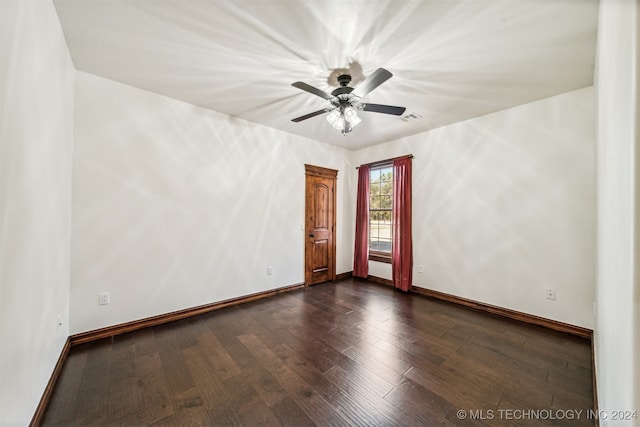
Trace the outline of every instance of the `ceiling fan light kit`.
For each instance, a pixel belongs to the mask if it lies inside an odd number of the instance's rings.
[[[348,107],[341,111],[334,109],[327,117],[327,121],[336,129],[342,131],[343,135],[349,132],[362,121],[357,115],[356,110],[352,107]]]
[[[303,82],[294,82],[293,86],[329,101],[331,107],[320,110],[292,119],[293,122],[299,122],[328,112],[327,121],[344,135],[351,132],[361,121],[356,111],[366,111],[401,116],[406,108],[378,104],[362,103],[361,99],[390,78],[392,74],[383,68],[379,68],[357,87],[353,88],[348,86],[351,80],[351,76],[347,74],[340,75],[337,80],[341,85],[329,94],[320,89],[314,87]]]

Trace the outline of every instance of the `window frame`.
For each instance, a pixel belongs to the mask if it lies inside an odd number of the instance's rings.
[[[371,250],[371,223],[372,205],[371,201],[372,187],[371,175],[373,171],[390,168],[391,170],[391,192],[389,195],[391,199],[391,203],[393,203],[393,161],[387,161],[389,162],[380,163],[370,167],[369,176],[370,180],[369,187],[369,212],[368,223],[369,233],[368,239],[369,249],[369,260],[390,264],[392,261],[392,247],[390,247],[389,251]],[[393,216],[393,209],[392,206],[388,209],[376,209],[372,212],[388,211],[390,214],[390,235],[389,240],[392,244]]]

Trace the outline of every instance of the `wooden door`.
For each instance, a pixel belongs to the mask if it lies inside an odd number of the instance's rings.
[[[337,175],[337,171],[309,165],[305,165],[306,170],[305,213],[305,285],[311,285],[335,279],[335,269],[336,247],[335,239],[336,199],[335,191]]]

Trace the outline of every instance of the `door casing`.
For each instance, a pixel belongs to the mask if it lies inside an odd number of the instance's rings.
[[[336,274],[336,241],[335,237],[336,225],[336,187],[338,171],[311,165],[305,165],[305,285],[309,286],[318,283],[335,280]]]

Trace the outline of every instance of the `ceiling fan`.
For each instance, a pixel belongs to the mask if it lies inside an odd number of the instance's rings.
[[[338,80],[340,86],[329,94],[322,90],[300,81],[293,83],[293,86],[329,101],[331,106],[293,119],[292,122],[298,122],[326,113],[330,113],[327,117],[328,122],[345,135],[350,132],[361,120],[357,115],[357,111],[366,111],[401,116],[405,111],[406,107],[401,107],[361,102],[361,99],[393,76],[387,69],[379,68],[374,72],[367,79],[355,88],[349,87],[351,76],[347,74],[339,75]]]

